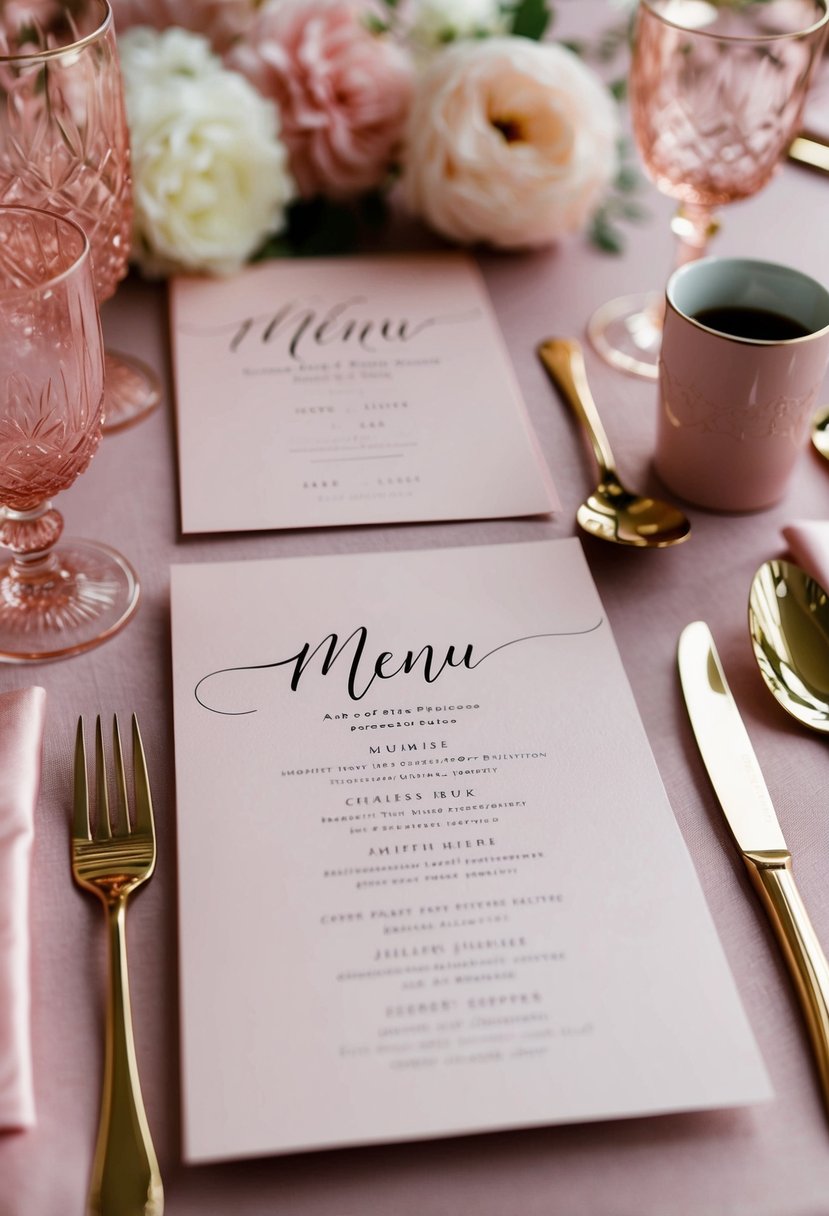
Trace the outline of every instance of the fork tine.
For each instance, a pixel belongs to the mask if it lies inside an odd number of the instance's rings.
[[[114,819],[112,825],[113,836],[129,835],[130,829],[126,781],[123,756],[117,713],[113,718],[113,756],[115,771],[115,796]]]
[[[72,834],[74,838],[90,840],[91,836],[89,818],[89,804],[83,719],[81,715],[78,720],[74,758],[73,811]]]
[[[100,714],[96,718],[95,744],[96,760],[96,785],[97,819],[95,835],[97,839],[110,838],[112,834],[109,813],[109,802],[106,767]]]
[[[137,718],[133,712],[132,719],[132,734],[135,800],[136,805],[135,824],[136,831],[148,832],[154,835],[153,809],[144,749]]]

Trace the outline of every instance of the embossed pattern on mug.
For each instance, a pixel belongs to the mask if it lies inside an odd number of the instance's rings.
[[[660,388],[664,410],[669,421],[674,427],[726,435],[738,440],[771,438],[778,436],[788,437],[795,449],[801,448],[809,424],[811,408],[817,395],[817,387],[802,395],[787,394],[753,402],[749,407],[738,399],[730,410],[723,409],[722,403],[713,401],[694,385],[685,384],[671,374],[663,362],[660,367]]]

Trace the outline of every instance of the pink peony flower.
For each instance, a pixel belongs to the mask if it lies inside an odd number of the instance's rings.
[[[280,111],[283,139],[289,150],[291,170],[301,194],[307,197],[320,193],[340,199],[381,185],[397,153],[405,127],[413,91],[413,66],[407,53],[387,37],[373,34],[348,0],[273,0],[260,11],[246,36],[229,52],[227,63],[244,74],[260,92],[276,101]]]
[[[134,26],[147,26],[162,31],[175,25],[192,32],[204,34],[217,52],[222,53],[237,39],[252,22],[258,0],[111,0],[116,29],[119,34]]]

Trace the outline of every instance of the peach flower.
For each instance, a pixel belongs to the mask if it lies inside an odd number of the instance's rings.
[[[617,165],[618,116],[613,98],[592,71],[576,56],[559,45],[539,43],[520,37],[505,37],[454,44],[437,54],[421,78],[411,113],[403,183],[404,195],[411,209],[447,238],[468,243],[483,241],[502,248],[538,247],[585,226],[614,177]]]
[[[227,64],[243,73],[262,94],[275,100],[280,111],[283,139],[289,150],[291,170],[301,194],[307,198],[320,193],[336,198],[352,196],[382,184],[398,152],[413,94],[413,66],[407,53],[387,36],[372,33],[358,11],[346,0],[272,0],[258,14],[247,35],[228,53]]]
[[[116,29],[119,34],[134,26],[148,26],[160,31],[175,26],[206,36],[215,50],[222,54],[237,39],[252,22],[258,0],[111,0]]]

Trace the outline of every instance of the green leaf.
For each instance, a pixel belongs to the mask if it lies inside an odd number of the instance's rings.
[[[608,88],[617,101],[622,101],[626,99],[628,91],[628,81],[626,77],[621,77],[609,83]]]
[[[639,171],[636,166],[628,164],[622,164],[617,174],[614,184],[614,188],[622,194],[628,194],[633,193],[640,189],[643,184],[643,179]]]
[[[314,199],[295,203],[288,209],[287,240],[294,254],[301,256],[310,256],[341,253],[353,250],[357,242],[357,221],[353,211],[345,205],[319,197]]]
[[[512,10],[511,31],[513,35],[521,36],[536,40],[540,40],[547,29],[553,17],[553,13],[547,0],[521,0]]]
[[[625,244],[623,235],[617,227],[611,223],[607,216],[605,209],[601,208],[595,215],[588,231],[589,238],[594,245],[604,252],[615,254],[622,254]]]
[[[288,207],[285,230],[269,239],[259,250],[253,260],[260,261],[271,258],[336,255],[352,252],[361,244],[361,239],[377,233],[387,218],[388,210],[385,196],[379,191],[373,191],[351,202],[335,202],[321,196],[308,200],[298,200]]]
[[[636,222],[648,220],[650,213],[647,208],[637,203],[628,201],[620,202],[619,212],[625,219]]]

